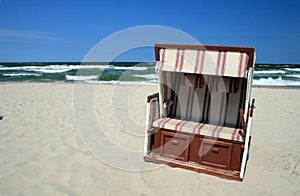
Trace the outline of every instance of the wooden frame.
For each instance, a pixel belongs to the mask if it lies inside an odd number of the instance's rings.
[[[151,153],[143,157],[147,161],[153,162],[155,163],[166,164],[172,167],[178,167],[194,171],[208,174],[227,179],[232,180],[243,181],[239,176],[240,172],[239,173],[241,162],[241,156],[244,149],[242,143],[238,142],[229,142],[228,140],[205,137],[198,135],[190,135],[183,133],[175,133],[170,130],[159,129],[153,131],[152,136]],[[201,147],[203,141],[208,141],[208,139],[211,144],[215,142],[219,144],[230,144],[231,150],[230,159],[240,160],[240,161],[236,162],[230,162],[230,165],[226,165],[226,168],[219,165],[207,164],[201,164],[201,159],[199,155],[199,150]],[[169,156],[165,154],[161,154],[162,149],[164,144],[161,139],[162,135],[175,135],[179,136],[188,137],[191,139],[190,145],[187,147],[188,151],[188,160],[180,158],[179,159],[173,156]],[[231,169],[227,169],[228,166]]]
[[[184,169],[191,170],[196,172],[208,174],[216,176],[222,178],[230,180],[243,181],[241,180],[244,180],[239,177],[240,173],[236,171],[226,170],[198,164],[193,162],[184,162],[177,160],[172,160],[162,157],[157,154],[150,154],[146,156],[145,155],[144,160],[147,161],[152,162],[160,164],[165,164],[172,167],[179,167]]]
[[[199,134],[182,132],[174,130],[169,130],[162,128],[151,128],[151,133],[149,133],[149,128],[145,131],[149,134],[148,141],[144,141],[148,146],[147,152],[144,158],[147,161],[166,164],[173,167],[178,167],[195,171],[205,173],[232,180],[242,181],[244,176],[251,136],[251,129],[252,115],[254,106],[248,106],[251,98],[251,83],[253,75],[250,73],[253,69],[255,58],[254,48],[248,47],[217,46],[197,45],[163,44],[155,44],[154,50],[155,50],[156,61],[160,61],[159,49],[166,49],[200,50],[216,51],[237,52],[246,53],[250,59],[246,65],[249,72],[248,77],[246,81],[247,85],[242,87],[247,86],[245,92],[243,99],[245,108],[241,109],[238,117],[239,117],[243,123],[244,134],[245,140],[241,141],[236,141],[228,139],[216,138]],[[158,97],[158,94],[147,96],[147,103],[149,104],[151,99]],[[243,110],[247,112],[243,114]]]

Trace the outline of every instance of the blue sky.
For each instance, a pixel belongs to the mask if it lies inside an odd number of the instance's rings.
[[[212,0],[179,1],[157,0],[145,1],[141,0],[131,1],[103,1],[39,0],[0,0],[0,61],[81,61],[93,46],[106,37],[118,31],[131,27],[142,25],[161,25],[176,28],[189,34],[199,40],[202,44],[211,45],[231,45],[256,47],[257,63],[300,63],[300,1],[296,0],[254,0],[250,1]],[[122,56],[121,61],[154,61],[152,49],[148,48],[142,52],[138,52]]]

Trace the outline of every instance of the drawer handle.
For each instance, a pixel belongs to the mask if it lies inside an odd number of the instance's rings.
[[[215,153],[219,153],[219,149],[215,147],[213,149],[212,147],[212,152]]]
[[[178,145],[178,141],[176,140],[172,140],[172,145]]]

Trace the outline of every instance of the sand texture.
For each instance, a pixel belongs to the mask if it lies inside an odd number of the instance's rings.
[[[0,195],[200,195],[300,195],[300,89],[264,88],[253,88],[253,95],[257,100],[252,135],[251,154],[244,181],[240,182],[226,180],[212,176],[181,169],[143,162],[144,128],[146,105],[146,96],[157,91],[157,86],[135,86],[92,85],[84,84],[78,85],[59,83],[1,83],[0,88],[0,115],[4,117],[0,122]],[[101,131],[97,131],[96,120],[101,127]],[[85,99],[93,103],[85,105]],[[97,155],[104,151],[101,158]],[[132,119],[127,123],[126,118]],[[110,139],[104,141],[103,137]],[[159,167],[155,169],[148,168]]]

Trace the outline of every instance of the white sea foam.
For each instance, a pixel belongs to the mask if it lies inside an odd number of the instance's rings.
[[[48,73],[61,73],[72,70],[77,69],[106,69],[108,68],[118,70],[128,70],[143,71],[148,69],[148,67],[139,67],[135,66],[129,67],[118,66],[110,65],[49,65],[45,66],[26,66],[10,67],[6,67],[0,66],[0,70],[6,71],[4,70],[12,71],[16,71],[20,70],[25,71],[32,71]]]
[[[7,71],[12,70],[18,70],[21,68],[19,67],[2,67],[1,65],[0,70],[6,71],[4,70],[9,70]]]
[[[290,77],[299,78],[300,80],[300,74],[296,74],[294,75],[287,75],[285,76]]]
[[[98,79],[99,77],[99,75],[84,76],[70,75],[66,75],[66,79],[69,80],[83,81],[87,80],[91,80]]]
[[[68,71],[75,69],[103,69],[111,67],[110,65],[50,65],[46,66],[26,66],[10,67],[6,67],[0,66],[0,70],[7,70],[16,71],[20,70],[27,71],[32,71],[48,73],[60,73]]]
[[[73,69],[31,69],[33,70],[28,70],[31,71],[39,72],[46,73],[61,73],[66,72],[71,70]]]
[[[47,67],[45,66],[19,66],[15,67],[0,67],[0,70],[17,70],[15,71],[19,70],[23,70],[27,71],[25,70],[40,69]]]
[[[279,73],[283,74],[286,72],[282,70],[271,70],[269,71],[254,71],[254,74],[281,74]]]
[[[110,65],[69,65],[71,66],[67,66],[73,69],[105,69],[111,67]]]
[[[132,70],[139,71],[143,71],[148,69],[148,67],[139,67],[135,66],[129,67],[116,66],[112,66],[109,68],[119,70]]]
[[[300,72],[300,68],[285,68],[285,70],[291,71]]]
[[[157,85],[157,81],[146,81],[148,82],[144,81],[118,81],[114,80],[110,81],[96,81],[88,80],[84,82],[87,82],[85,83],[94,84],[101,84],[118,85]]]
[[[158,77],[157,74],[146,74],[142,75],[134,75],[132,76],[138,77],[142,77],[148,79],[156,79],[157,81]]]
[[[257,80],[253,80],[253,85],[258,85],[258,86],[262,85],[275,86],[300,86],[300,82],[296,81],[284,80],[280,77],[278,79],[274,79],[270,77],[269,78],[265,79],[267,78],[262,78]]]
[[[29,73],[9,73],[11,74],[6,73],[1,75],[10,77],[25,76],[41,76],[41,74]]]

